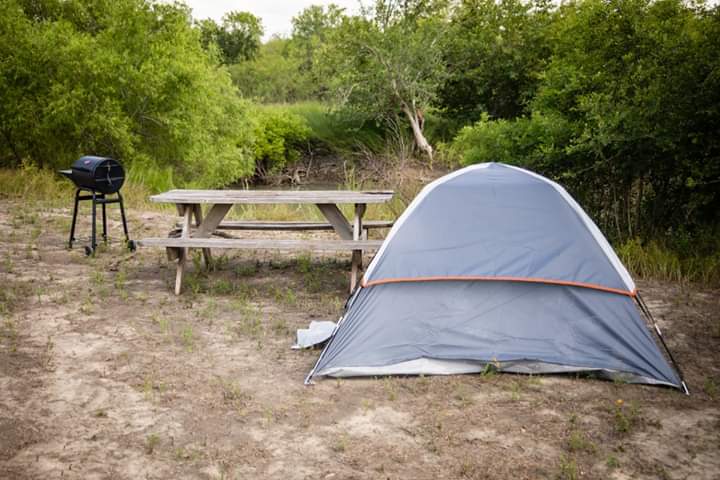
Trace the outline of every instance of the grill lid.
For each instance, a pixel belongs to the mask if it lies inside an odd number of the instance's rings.
[[[104,193],[115,193],[120,189],[124,182],[124,170],[121,164],[117,161],[109,157],[89,156],[83,156],[74,162],[70,170],[61,170],[60,173],[72,180],[79,187],[98,191]]]

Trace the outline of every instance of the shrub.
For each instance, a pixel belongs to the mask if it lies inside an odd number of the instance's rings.
[[[261,108],[255,111],[255,122],[253,152],[256,164],[256,170],[258,174],[276,173],[299,159],[301,151],[305,147],[311,132],[305,120],[301,117],[293,113]]]

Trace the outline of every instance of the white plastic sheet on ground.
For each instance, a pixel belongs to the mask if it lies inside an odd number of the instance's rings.
[[[297,329],[297,339],[296,344],[291,347],[293,349],[303,349],[312,347],[321,344],[329,339],[332,335],[336,327],[336,323],[331,321],[311,321],[308,329]]]

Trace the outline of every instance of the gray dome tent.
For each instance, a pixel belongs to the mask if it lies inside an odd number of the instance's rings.
[[[489,364],[501,371],[531,373],[590,372],[631,382],[684,387],[681,378],[664,357],[637,309],[635,284],[604,236],[583,210],[561,186],[532,172],[503,164],[490,163],[471,166],[442,177],[425,187],[400,217],[366,271],[363,282],[349,299],[344,314],[306,382],[317,376],[356,376],[471,373],[483,371]]]

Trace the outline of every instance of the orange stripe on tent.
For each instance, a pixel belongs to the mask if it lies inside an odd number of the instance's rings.
[[[436,281],[502,281],[528,283],[538,283],[555,285],[570,286],[591,289],[633,297],[637,294],[636,290],[630,291],[608,287],[596,284],[580,282],[528,277],[498,276],[430,276],[432,277],[394,278],[374,280],[368,282],[362,281],[362,287],[369,287],[379,285],[397,283],[431,282]]]

